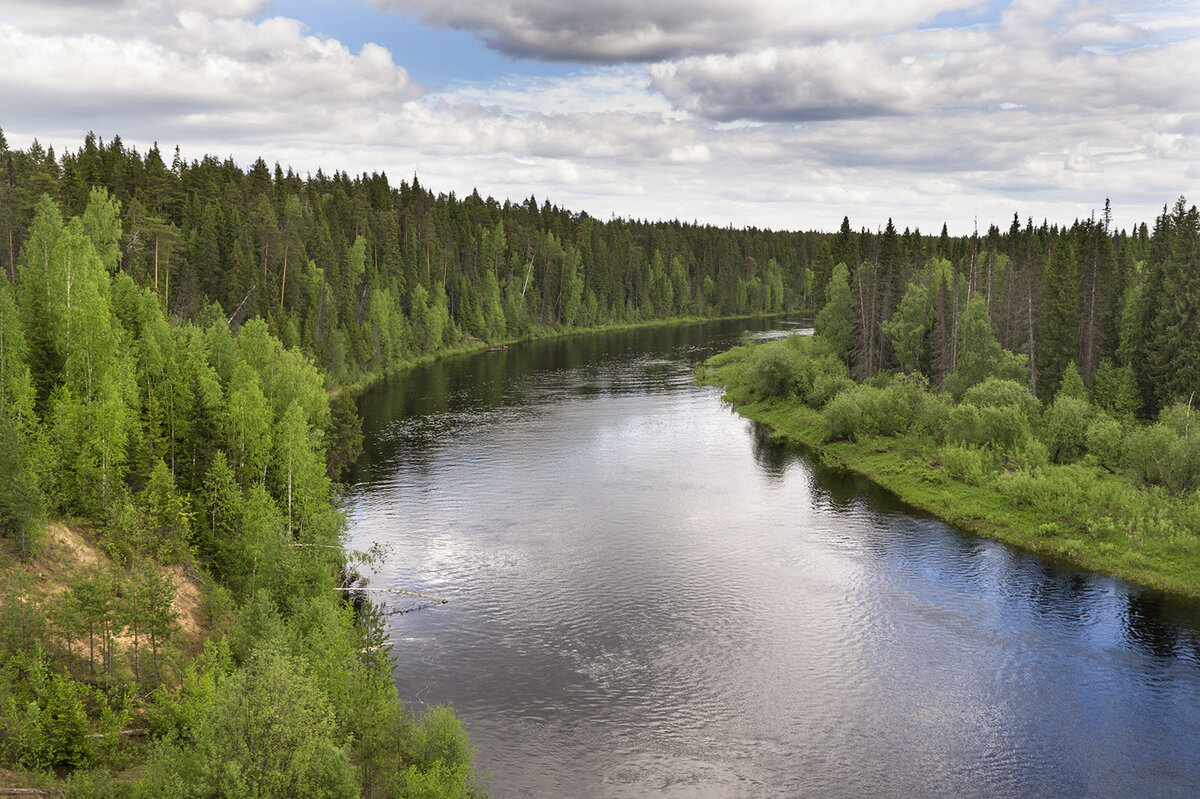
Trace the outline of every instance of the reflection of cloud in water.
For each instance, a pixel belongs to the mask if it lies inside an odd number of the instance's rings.
[[[393,398],[365,397],[380,439],[353,497],[351,541],[394,544],[371,583],[451,598],[449,605],[390,618],[402,697],[454,704],[497,782],[496,794],[630,796],[656,792],[673,795],[960,796],[1191,795],[1200,778],[1193,745],[1200,737],[1200,672],[1195,615],[1114,580],[1069,570],[990,541],[968,536],[911,509],[863,479],[821,466],[723,407],[718,389],[689,384],[692,353],[736,343],[744,323],[736,323],[713,345],[687,334],[614,335],[600,340],[523,345],[492,361],[466,357],[434,374],[432,389],[411,378]]]

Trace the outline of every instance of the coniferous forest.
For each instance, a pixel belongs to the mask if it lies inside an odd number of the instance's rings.
[[[32,774],[56,772],[72,795],[447,796],[476,794],[466,738],[449,710],[409,717],[395,694],[379,611],[348,598],[356,555],[341,550],[345,524],[334,485],[361,448],[361,430],[349,389],[439,353],[564,331],[681,318],[791,311],[817,315],[821,352],[757,358],[751,378],[758,396],[803,395],[826,414],[831,438],[851,438],[879,420],[904,418],[929,428],[966,474],[993,469],[1031,497],[1039,465],[1084,462],[1111,472],[1139,471],[1143,483],[1194,499],[1200,449],[1190,413],[1200,376],[1200,216],[1181,198],[1148,224],[1114,230],[1108,210],[1066,226],[1018,218],[966,237],[884,229],[794,232],[592,217],[545,203],[438,194],[412,181],[337,172],[302,176],[261,159],[247,168],[213,155],[190,161],[90,135],[76,151],[12,150],[0,136],[0,505],[4,566],[0,626],[0,767]],[[917,385],[944,406],[878,404]],[[187,590],[196,596],[186,615],[179,598]],[[974,414],[950,405],[972,397]]]

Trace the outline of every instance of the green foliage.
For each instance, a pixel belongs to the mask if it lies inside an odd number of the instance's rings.
[[[969,388],[962,397],[962,402],[981,408],[987,407],[998,408],[1014,408],[1029,424],[1036,424],[1040,416],[1041,404],[1029,389],[1027,383],[993,376]]]
[[[1074,248],[1069,240],[1061,239],[1054,244],[1049,263],[1042,276],[1041,308],[1038,319],[1037,355],[1038,375],[1038,396],[1050,397],[1060,384],[1068,364],[1076,356],[1079,331],[1079,267]]]
[[[990,377],[1012,380],[1021,380],[1025,370],[1024,357],[1004,350],[996,339],[993,325],[988,315],[986,301],[977,295],[968,304],[966,309],[959,318],[956,336],[958,342],[957,351],[957,369],[947,378],[946,387],[955,397],[962,397],[966,390]]]
[[[1085,436],[1087,451],[1101,466],[1110,471],[1118,471],[1124,462],[1125,444],[1125,433],[1121,424],[1106,414],[1100,412],[1095,415],[1087,427]]]
[[[939,449],[937,454],[945,470],[952,478],[973,486],[981,486],[988,478],[994,466],[984,450],[959,444],[947,444]]]
[[[824,405],[823,414],[826,426],[825,441],[856,440],[861,435],[868,434],[863,423],[866,415],[863,405],[863,394],[853,387],[836,395]]]
[[[882,328],[890,340],[902,370],[909,372],[917,372],[926,356],[927,336],[934,323],[933,307],[928,286],[920,280],[910,284],[895,313],[891,319],[883,323]]]
[[[1024,383],[996,377],[990,377],[966,390],[959,405],[949,413],[946,425],[946,440],[979,447],[989,447],[1010,455],[1019,451],[1032,437],[1040,416],[1040,404]]]
[[[174,478],[166,464],[160,459],[155,463],[146,486],[136,499],[136,504],[141,516],[146,546],[144,550],[161,563],[178,563],[188,556],[188,542],[190,538],[191,518],[187,499],[178,491]]]
[[[345,557],[340,547],[345,520],[331,493],[326,467],[339,471],[354,460],[361,445],[360,423],[348,392],[331,406],[326,379],[313,360],[337,367],[336,381],[396,367],[420,349],[432,354],[460,341],[459,324],[505,337],[510,323],[534,333],[531,299],[508,279],[504,235],[497,225],[489,274],[481,280],[453,271],[449,251],[430,253],[442,272],[394,274],[386,262],[395,255],[371,220],[356,217],[353,237],[339,230],[334,199],[283,192],[283,213],[276,212],[273,192],[259,186],[248,214],[234,194],[220,201],[201,190],[183,213],[199,218],[146,223],[144,203],[95,189],[82,215],[67,220],[48,196],[27,210],[28,227],[12,231],[22,251],[15,287],[0,283],[0,531],[30,555],[45,516],[73,514],[112,558],[112,565],[76,571],[66,590],[41,601],[29,583],[8,575],[0,601],[0,747],[4,765],[75,773],[59,783],[70,796],[308,796],[401,795],[407,768],[423,790],[463,795],[470,769],[460,753],[412,755],[380,628],[358,620],[332,589]],[[609,314],[604,285],[588,282],[589,250],[567,242],[558,250],[569,255],[546,310],[568,325]],[[208,641],[174,688],[183,654],[173,581],[162,567],[176,562],[203,584],[202,615],[232,642]],[[677,260],[663,289],[663,311],[685,306],[689,270]],[[154,732],[151,761],[115,779],[148,745],[119,734],[143,718]],[[757,277],[764,307],[777,303],[775,274]],[[144,715],[135,712],[149,690],[154,698]],[[84,206],[82,190],[68,202]]]
[[[473,795],[470,777],[473,756],[461,724],[446,706],[438,706],[429,709],[411,730],[407,748],[415,761],[404,770],[403,779],[406,795],[425,799],[454,799]]]
[[[148,708],[147,717],[155,734],[168,740],[191,740],[192,731],[201,724],[206,710],[213,702],[219,685],[233,670],[232,655],[227,641],[211,639],[205,642],[201,655],[187,665],[184,671],[181,685],[177,691],[161,687],[153,693],[153,701]]]
[[[833,353],[845,363],[849,353],[852,340],[854,320],[853,301],[849,281],[849,268],[843,263],[839,263],[834,268],[827,288],[825,305],[815,319],[815,330],[829,345]]]
[[[45,517],[45,502],[41,491],[29,440],[20,426],[18,418],[0,396],[0,473],[5,477],[0,483],[0,530],[14,543],[21,558],[27,559],[38,550],[42,536],[42,522]]]
[[[352,397],[347,393],[343,392],[334,397],[330,404],[331,426],[327,456],[327,470],[330,477],[335,479],[340,477],[355,463],[362,451],[363,438],[362,429],[362,421]]]
[[[1177,438],[1177,434],[1166,424],[1158,423],[1131,431],[1126,439],[1125,450],[1125,465],[1139,481],[1149,484],[1165,485],[1169,467],[1168,459],[1169,453]]]
[[[14,697],[9,697],[3,710],[10,725],[1,738],[5,758],[25,769],[40,771],[54,767],[77,768],[88,764],[92,756],[92,741],[84,702],[88,689],[65,674],[49,672],[42,652],[36,652],[24,659],[25,677],[31,695],[22,708]]]
[[[328,699],[308,676],[307,664],[268,646],[256,651],[245,666],[217,684],[199,722],[192,729],[192,746],[176,749],[174,770],[190,797],[240,796],[257,798],[294,796],[299,784],[316,793],[304,795],[343,796],[358,794],[349,757],[333,738],[335,725]]]
[[[1032,431],[1029,421],[1017,407],[1010,405],[978,407],[965,402],[951,409],[946,422],[945,441],[978,447],[989,447],[1003,453],[1016,452],[1032,438]]]
[[[917,436],[931,442],[938,443],[943,442],[949,418],[952,411],[952,407],[948,397],[942,393],[937,394],[926,392],[919,397],[915,411],[912,432]]]
[[[1110,358],[1106,358],[1101,360],[1093,380],[1090,396],[1091,403],[1121,419],[1131,420],[1140,406],[1134,370],[1127,365],[1115,366]]]
[[[1086,450],[1086,436],[1091,415],[1091,410],[1086,400],[1073,397],[1060,395],[1044,413],[1040,437],[1046,446],[1052,461],[1056,463],[1070,463],[1079,459]]]
[[[747,376],[751,388],[759,398],[795,396],[801,388],[797,383],[801,366],[801,354],[792,348],[777,346],[763,346],[755,349]]]
[[[1074,359],[1068,363],[1064,372],[1056,398],[1067,397],[1087,402],[1088,398],[1088,393]]]

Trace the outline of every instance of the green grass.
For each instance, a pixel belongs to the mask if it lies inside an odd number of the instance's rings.
[[[696,371],[698,381],[727,387],[725,397],[742,415],[770,426],[777,438],[810,451],[824,464],[864,476],[911,505],[969,533],[996,539],[1044,557],[1182,596],[1200,597],[1200,498],[1195,493],[1180,499],[1157,487],[1139,486],[1123,475],[1110,473],[1097,466],[1082,464],[1040,466],[1032,472],[1013,469],[985,449],[977,451],[985,466],[977,485],[956,477],[942,460],[944,450],[935,443],[909,435],[898,437],[870,436],[854,441],[827,442],[823,414],[793,398],[756,400],[746,381],[752,347],[739,347],[714,357]]]

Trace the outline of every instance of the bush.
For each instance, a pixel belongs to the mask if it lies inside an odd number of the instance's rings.
[[[816,372],[806,402],[811,408],[822,409],[834,398],[856,385],[847,375],[843,364],[840,372],[830,369],[821,369]]]
[[[1035,424],[1039,417],[1042,407],[1040,402],[1032,393],[1026,383],[997,377],[990,377],[982,382],[967,389],[963,396],[962,402],[981,408],[988,407],[1013,407],[1031,424]]]
[[[784,397],[797,395],[797,379],[802,377],[801,360],[799,354],[794,349],[776,344],[769,344],[755,348],[747,374],[747,379],[756,397],[761,398]]]
[[[910,425],[913,413],[911,397],[900,387],[876,388],[863,385],[856,390],[859,395],[859,401],[863,410],[863,433],[870,435],[896,436],[906,431]]]
[[[1038,439],[1032,436],[1008,454],[1008,460],[1014,467],[1031,471],[1038,469],[1049,464],[1049,453],[1047,447]]]
[[[1068,396],[1059,396],[1043,416],[1041,439],[1048,449],[1051,459],[1056,463],[1070,463],[1079,459],[1086,451],[1086,433],[1091,413],[1089,404],[1084,400]]]
[[[888,435],[901,435],[912,430],[916,423],[918,414],[930,398],[928,379],[919,374],[903,374],[895,377],[882,391],[878,411],[892,414],[890,418],[880,423],[880,432],[887,430]]]
[[[39,771],[55,767],[78,768],[88,764],[93,751],[84,700],[89,689],[64,674],[48,674],[39,653],[37,662],[30,662],[29,681],[36,697],[20,708],[11,697],[3,711],[8,729],[3,740],[6,757],[24,768]]]
[[[826,424],[826,441],[847,440],[856,440],[862,430],[864,413],[857,391],[852,389],[842,392],[831,399],[824,407],[823,414]]]
[[[980,409],[980,434],[996,450],[1007,453],[1016,450],[1033,437],[1032,429],[1028,420],[1017,407],[1010,406],[1003,407],[985,407]]]
[[[1088,453],[1094,457],[1097,463],[1106,469],[1115,472],[1121,467],[1124,455],[1125,439],[1123,426],[1106,414],[1101,411],[1088,426],[1086,432],[1086,444]]]
[[[965,445],[976,445],[982,443],[982,426],[980,410],[976,406],[964,403],[955,406],[949,410],[945,423],[944,439],[947,443]]]
[[[945,395],[939,394],[925,393],[918,398],[917,406],[914,410],[913,431],[918,435],[939,444],[945,440],[946,430],[950,414],[952,409]]]
[[[281,653],[271,642],[254,651],[246,665],[218,684],[192,730],[194,746],[178,750],[173,764],[176,778],[193,787],[195,794],[206,796],[229,795],[254,796],[262,799],[295,795],[294,788],[301,783],[317,795],[338,795],[339,786],[355,784],[351,762],[334,741],[336,726],[329,700],[310,678],[307,662]]]
[[[1158,422],[1168,426],[1178,436],[1194,435],[1200,432],[1200,418],[1188,403],[1176,403],[1160,411]]]
[[[1157,423],[1135,430],[1126,437],[1124,459],[1125,466],[1136,478],[1147,484],[1166,485],[1167,457],[1178,436],[1167,424]]]
[[[947,473],[954,479],[978,487],[984,483],[992,469],[991,461],[983,450],[953,444],[944,446],[939,451],[939,456]]]
[[[996,482],[998,490],[1019,506],[1035,506],[1042,496],[1042,483],[1039,477],[1029,470],[1021,469],[1017,471],[999,475]]]
[[[474,755],[461,724],[447,706],[437,706],[428,710],[418,724],[412,728],[407,748],[413,763],[404,771],[404,780],[407,796],[425,799],[451,799],[471,795],[469,778]]]
[[[1181,495],[1193,490],[1200,484],[1200,439],[1193,436],[1179,437],[1171,446],[1167,454],[1165,480],[1167,488],[1176,495]]]

